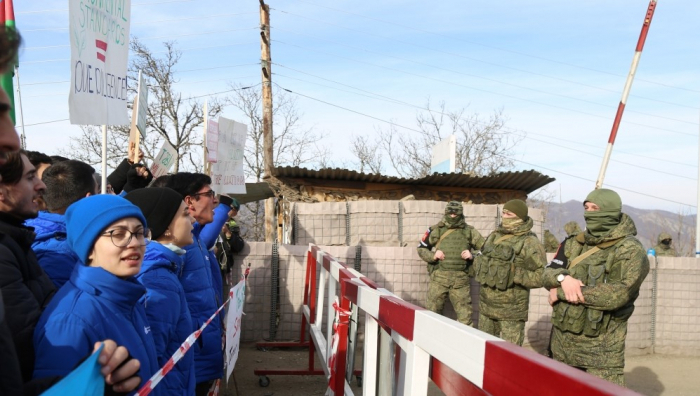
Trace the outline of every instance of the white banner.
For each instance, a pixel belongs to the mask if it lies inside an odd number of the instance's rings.
[[[154,160],[150,168],[152,174],[155,179],[168,173],[171,167],[178,161],[178,157],[176,149],[167,141],[164,141],[159,153]]]
[[[240,342],[241,324],[243,312],[243,308],[245,301],[245,278],[241,278],[238,284],[231,289],[232,295],[227,314],[226,321],[226,377],[228,381],[235,366],[239,353]]]
[[[247,125],[227,119],[223,117],[219,117],[218,124],[218,135],[216,163],[212,163],[211,167],[212,189],[221,194],[246,194],[245,178],[243,167],[244,151],[247,132]]]
[[[90,125],[129,125],[130,121],[127,112],[127,67],[129,48],[130,18],[131,0],[69,0],[69,34],[71,45],[71,81],[69,98],[70,120],[71,124]]]
[[[449,137],[439,142],[432,148],[431,165],[430,174],[437,173],[454,173],[456,165],[456,139],[455,135],[450,135]]]

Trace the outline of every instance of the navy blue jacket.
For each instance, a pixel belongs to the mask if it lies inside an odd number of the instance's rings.
[[[193,233],[194,243],[185,247],[185,265],[180,280],[185,292],[193,323],[193,331],[198,329],[222,305],[221,290],[216,281],[221,279],[218,263],[210,261],[209,249],[213,247],[220,231],[227,218],[227,214],[230,209],[229,205],[221,204],[215,208],[214,221],[202,227],[199,223],[195,223]],[[218,317],[213,320],[202,333],[195,345],[195,375],[197,383],[223,378],[222,318]]]
[[[147,290],[133,278],[121,279],[101,268],[77,265],[69,281],[59,290],[40,318],[34,333],[35,355],[34,378],[68,374],[83,358],[91,353],[95,343],[107,339],[112,339],[119,345],[126,347],[132,356],[140,361],[139,375],[144,383],[159,369],[153,337],[143,306],[138,302]],[[154,389],[154,394],[165,394],[160,386]]]
[[[184,257],[180,256],[161,244],[154,241],[147,245],[141,270],[136,279],[148,289],[142,300],[154,339],[159,366],[163,366],[192,332],[192,320],[185,296],[184,290],[178,278],[183,269]],[[164,392],[171,395],[195,395],[195,384],[194,351],[189,350],[165,377],[158,386],[164,388]]]
[[[67,282],[71,275],[73,269],[80,261],[76,254],[72,251],[68,245],[66,237],[65,215],[41,211],[36,219],[26,220],[26,225],[33,227],[36,234],[35,240],[32,244],[32,249],[36,254],[39,264],[53,282],[57,289]]]

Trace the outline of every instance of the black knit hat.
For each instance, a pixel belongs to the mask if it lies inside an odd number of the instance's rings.
[[[155,188],[141,188],[128,193],[125,198],[141,209],[147,221],[151,234],[153,240],[158,239],[166,230],[176,215],[180,206],[183,201],[182,196],[174,190],[169,188]]]

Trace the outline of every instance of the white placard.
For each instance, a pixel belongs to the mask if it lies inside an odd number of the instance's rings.
[[[218,122],[214,121],[207,121],[207,134],[206,138],[207,146],[207,156],[208,154],[207,162],[214,163],[218,162],[218,154],[217,156],[218,145],[219,131]]]
[[[246,194],[245,177],[243,169],[244,151],[247,132],[247,125],[219,116],[218,123],[218,137],[217,162],[211,165],[212,188],[218,193],[225,194]]]
[[[243,308],[245,301],[245,279],[242,277],[238,284],[231,289],[232,296],[230,301],[226,319],[226,377],[228,381],[235,366],[238,357],[240,344],[241,325],[243,313]]]
[[[127,108],[127,66],[129,49],[131,0],[96,1],[92,0],[69,0],[69,36],[71,44],[71,81],[69,97],[70,124],[91,125],[130,125]]]
[[[456,139],[455,135],[452,135],[433,146],[431,160],[431,167],[430,174],[437,173],[454,173],[456,168]]]
[[[154,160],[150,168],[151,172],[153,175],[154,179],[164,175],[168,173],[171,168],[178,160],[178,156],[177,151],[168,141],[164,141],[159,153]]]
[[[138,94],[137,106],[136,113],[137,121],[136,125],[141,135],[142,140],[145,140],[146,136],[146,129],[148,109],[148,86],[143,76],[142,71],[139,71]]]

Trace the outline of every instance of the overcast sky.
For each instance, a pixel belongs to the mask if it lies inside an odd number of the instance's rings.
[[[273,82],[295,93],[304,125],[328,136],[321,143],[332,147],[336,165],[353,161],[349,149],[350,135],[375,133],[393,121],[403,133],[412,134],[417,110],[430,98],[434,103],[445,100],[448,110],[466,107],[468,112],[486,116],[502,108],[509,129],[524,132],[527,137],[516,147],[516,171],[533,169],[558,179],[549,186],[557,201],[582,200],[594,186],[647,8],[647,0],[589,1],[399,1],[289,0],[271,2]],[[700,2],[687,0],[662,1],[658,4],[623,118],[604,186],[618,190],[625,204],[641,208],[696,212],[700,105]],[[182,51],[178,88],[186,98],[227,90],[229,82],[252,86],[260,82],[259,2],[255,1],[169,0],[133,0],[131,33],[156,52],[162,51],[162,41],[175,40]],[[16,22],[26,41],[20,60],[21,89],[28,148],[53,154],[80,130],[68,123],[69,58],[67,1],[15,1]],[[222,115],[244,121],[231,107]]]

